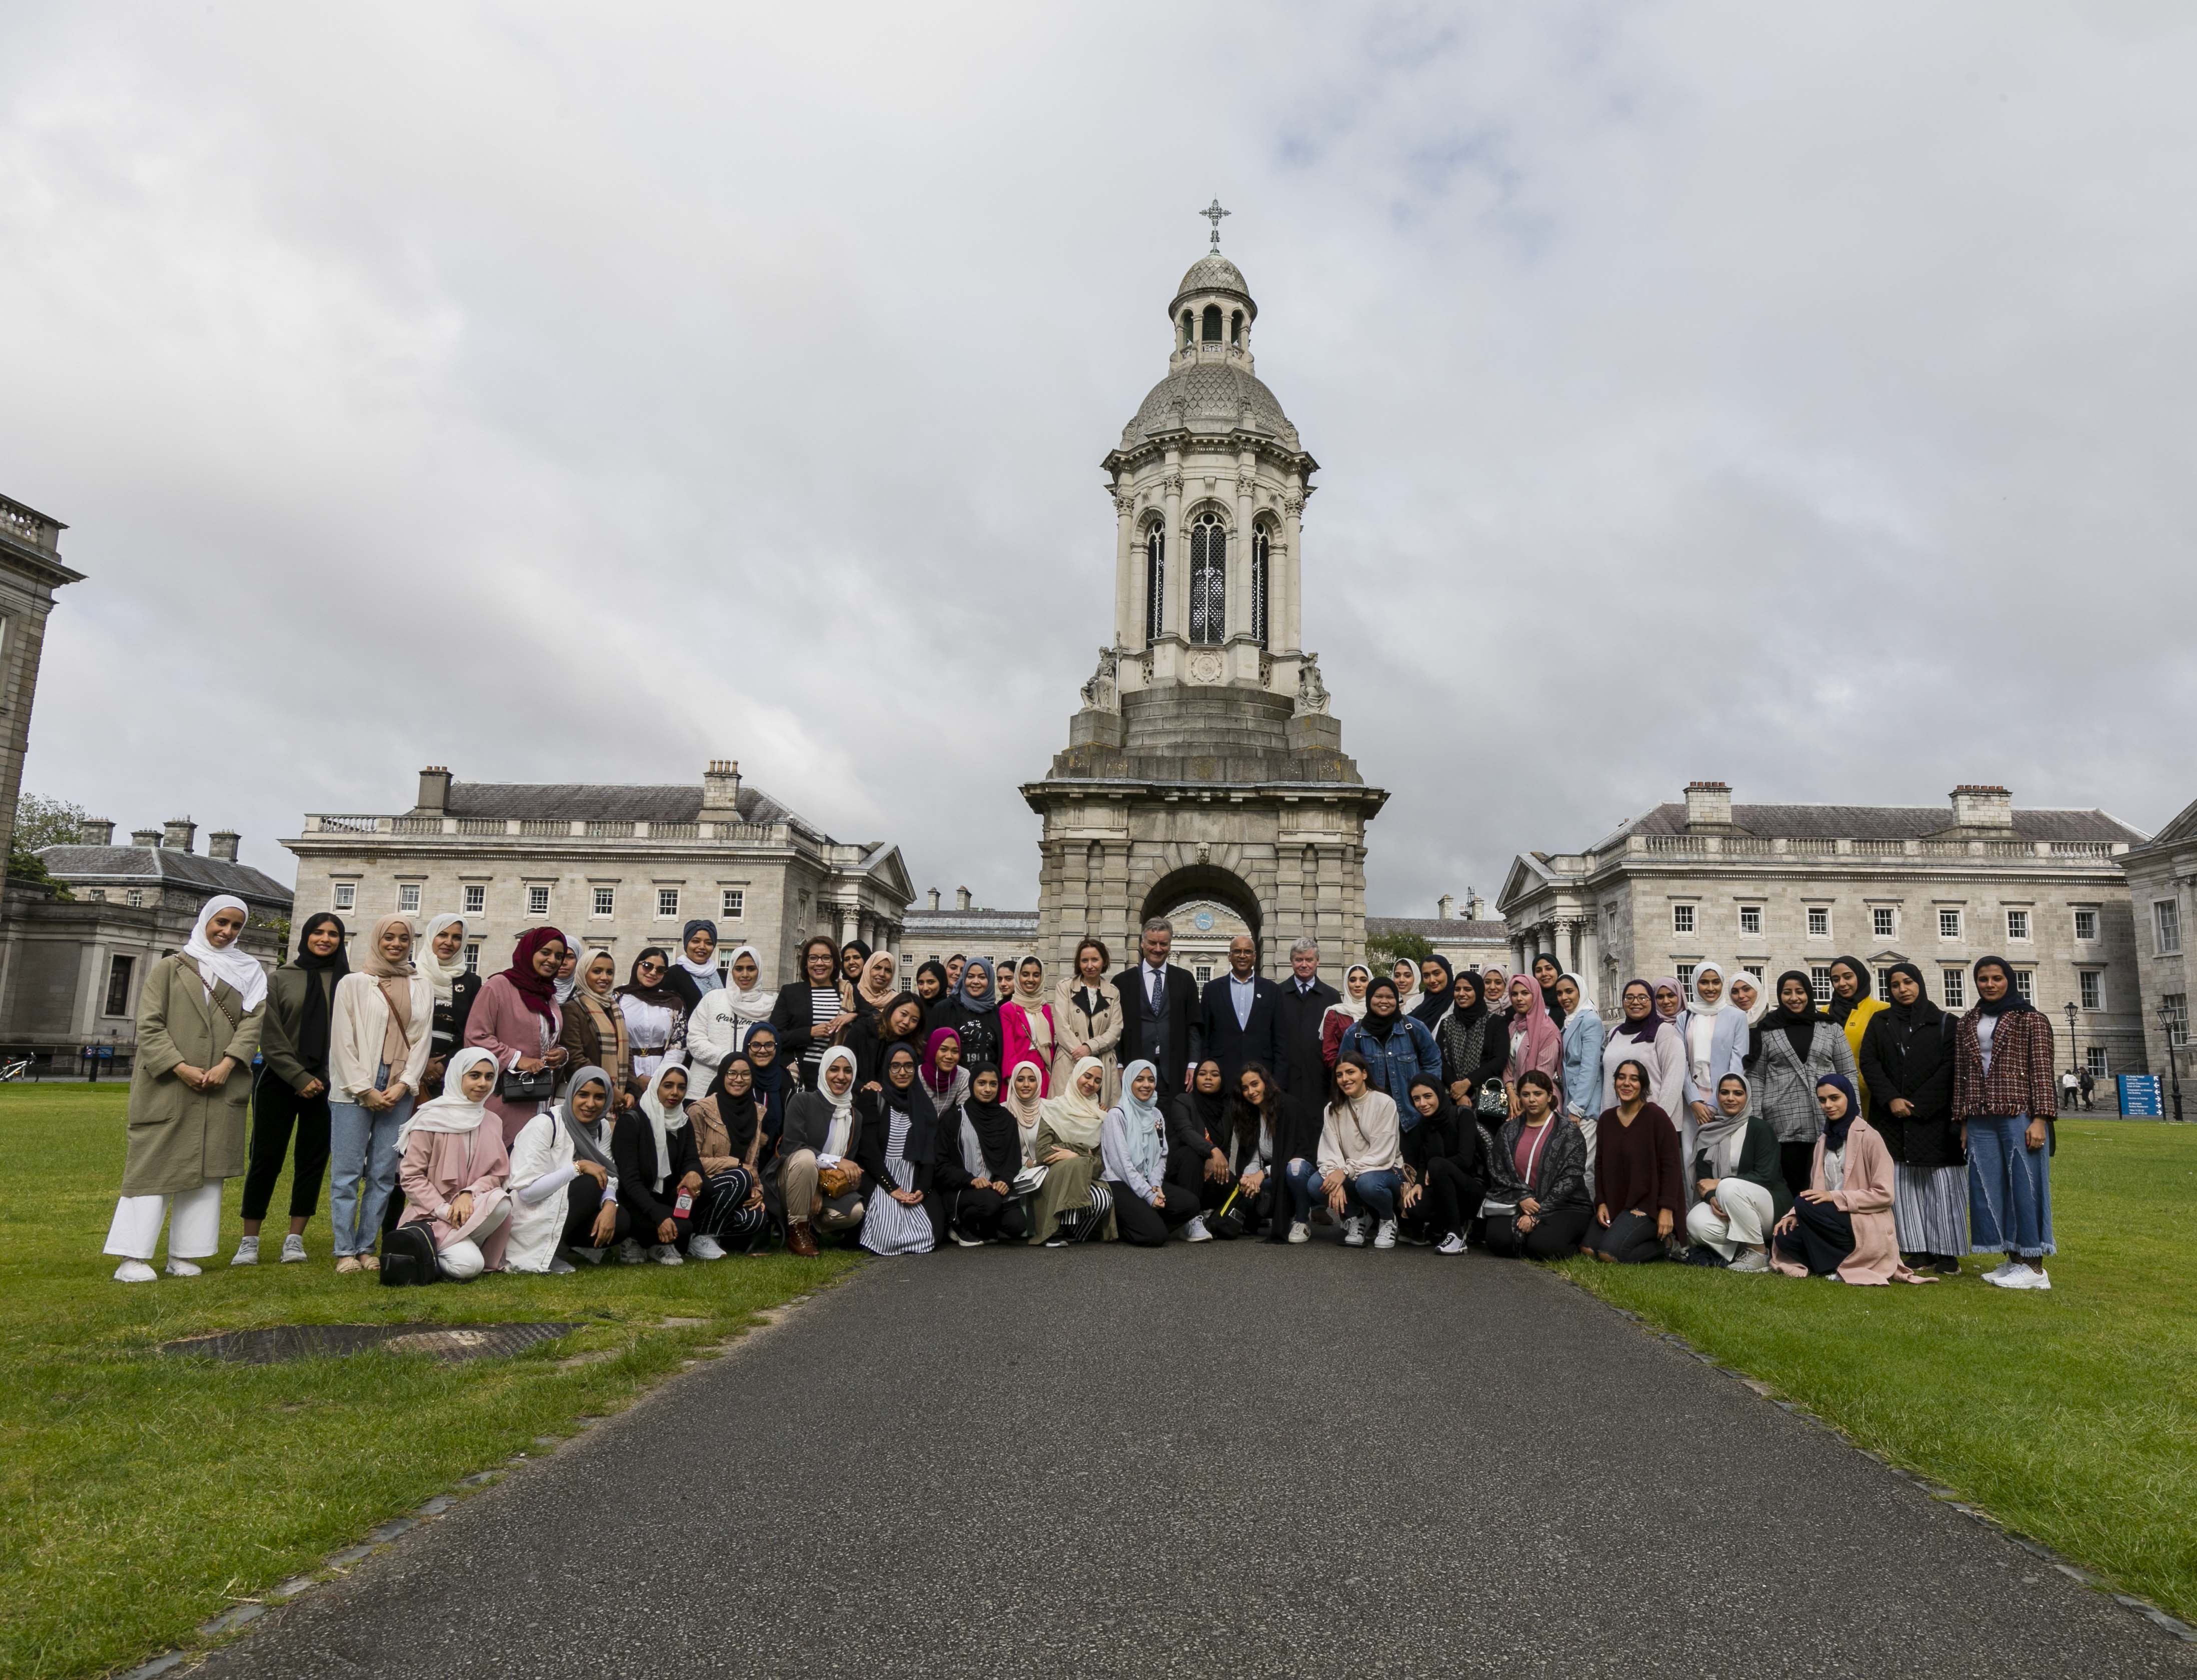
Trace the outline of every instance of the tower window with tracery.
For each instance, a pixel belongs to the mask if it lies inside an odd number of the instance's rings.
[[[1148,527],[1145,540],[1145,640],[1148,645],[1158,640],[1164,629],[1164,527],[1156,522]]]
[[[1191,594],[1190,605],[1190,639],[1195,644],[1218,645],[1225,640],[1226,528],[1218,514],[1207,511],[1192,522],[1190,535]]]
[[[1251,631],[1261,648],[1268,647],[1268,598],[1270,568],[1270,530],[1262,525],[1255,531],[1253,545],[1252,563],[1249,583]]]

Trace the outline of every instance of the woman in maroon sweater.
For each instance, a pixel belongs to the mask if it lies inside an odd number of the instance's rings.
[[[1684,1207],[1684,1191],[1678,1129],[1659,1106],[1646,1100],[1650,1075],[1643,1063],[1629,1057],[1616,1067],[1612,1083],[1618,1104],[1601,1115],[1597,1130],[1597,1208],[1581,1249],[1602,1261],[1633,1264],[1659,1260]]]

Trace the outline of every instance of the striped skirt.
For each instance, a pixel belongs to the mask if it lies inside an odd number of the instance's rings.
[[[1933,1168],[1896,1165],[1894,1210],[1898,1246],[1902,1253],[1958,1256],[1968,1251],[1968,1170],[1965,1164]]]

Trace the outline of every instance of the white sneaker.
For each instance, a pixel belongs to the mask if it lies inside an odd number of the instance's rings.
[[[1206,1227],[1202,1214],[1189,1219],[1184,1228],[1185,1241],[1194,1243],[1214,1240]]]
[[[134,1259],[125,1259],[113,1274],[114,1280],[127,1283],[141,1283],[156,1281],[158,1275],[151,1266],[144,1261]]]
[[[1437,1246],[1437,1253],[1445,1255],[1457,1255],[1466,1252],[1466,1243],[1461,1236],[1453,1231],[1444,1237]]]
[[[1309,1241],[1310,1231],[1308,1224],[1303,1221],[1295,1221],[1290,1226],[1286,1240],[1290,1244],[1301,1244]]]
[[[548,1268],[548,1275],[568,1275],[573,1273],[577,1270],[574,1264],[559,1254],[553,1255]]]
[[[255,1235],[243,1236],[230,1263],[231,1266],[257,1266],[259,1260],[259,1238]]]
[[[1391,1219],[1379,1221],[1372,1245],[1377,1250],[1394,1249],[1397,1241],[1397,1231],[1396,1221]]]
[[[2009,1285],[2034,1291],[2049,1291],[2052,1287],[2048,1273],[2041,1268],[2031,1266],[2027,1280]]]
[[[621,1241],[617,1247],[617,1259],[622,1265],[638,1266],[646,1263],[646,1257],[636,1238],[629,1237]]]
[[[1354,1215],[1345,1219],[1343,1245],[1355,1248],[1365,1246],[1365,1228],[1367,1222],[1365,1217]]]
[[[689,1257],[702,1261],[713,1261],[726,1258],[726,1252],[715,1237],[705,1233],[695,1236],[691,1239],[688,1252]]]
[[[2030,1269],[2026,1265],[2014,1262],[1985,1274],[1984,1278],[1986,1282],[2000,1288],[2023,1289],[2028,1287],[2026,1278],[2030,1275]]]
[[[280,1256],[280,1264],[304,1263],[309,1257],[301,1234],[287,1234],[284,1238]]]
[[[167,1261],[165,1269],[168,1275],[179,1277],[192,1277],[202,1275],[202,1268],[189,1260],[177,1258],[171,1255]]]
[[[1985,1281],[1995,1283],[2001,1283],[2018,1269],[2022,1269],[2020,1263],[2016,1257],[2009,1254],[2001,1265],[1983,1275]]]
[[[1763,1249],[1748,1248],[1742,1250],[1730,1264],[1727,1269],[1735,1272],[1748,1274],[1764,1274],[1772,1270],[1766,1253]]]
[[[676,1266],[684,1264],[684,1258],[674,1244],[661,1243],[652,1246],[649,1252],[650,1257],[660,1265]]]

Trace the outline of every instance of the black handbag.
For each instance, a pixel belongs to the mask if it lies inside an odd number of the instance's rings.
[[[532,1072],[525,1072],[514,1068],[504,1070],[498,1075],[497,1095],[501,1100],[515,1103],[533,1103],[548,1102],[554,1097],[557,1071],[547,1065]]]
[[[1474,1105],[1475,1115],[1500,1121],[1510,1116],[1509,1097],[1503,1082],[1494,1078],[1483,1082],[1476,1094]]]
[[[401,1225],[382,1240],[380,1281],[384,1287],[397,1287],[432,1284],[440,1281],[436,1248],[428,1225],[420,1221]]]

